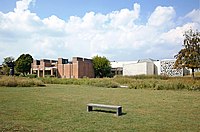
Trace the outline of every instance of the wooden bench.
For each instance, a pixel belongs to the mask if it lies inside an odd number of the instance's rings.
[[[120,106],[109,105],[99,104],[93,104],[89,103],[91,104],[87,104],[87,111],[89,112],[93,110],[93,107],[100,108],[112,109],[116,109],[117,110],[116,115],[119,116],[122,114],[122,107]]]

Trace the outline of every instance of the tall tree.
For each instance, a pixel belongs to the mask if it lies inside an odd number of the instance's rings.
[[[95,75],[95,77],[99,77],[101,78],[106,77],[110,77],[111,75],[111,65],[109,61],[106,57],[101,57],[97,55],[98,56],[95,56],[92,58],[93,64]]]
[[[21,56],[17,59],[15,65],[16,63],[16,70],[21,73],[23,73],[23,75],[28,74],[26,73],[30,72],[31,66],[32,61],[33,63],[33,59],[31,55],[27,54],[21,54],[23,55],[19,55]]]
[[[14,57],[11,56],[9,57],[4,58],[4,60],[2,64],[3,66],[3,72],[4,74],[9,75],[10,71],[11,64],[14,64]]]
[[[184,48],[179,51],[177,55],[175,55],[176,60],[175,65],[176,68],[182,68],[186,67],[192,69],[192,76],[194,79],[194,70],[198,68],[200,68],[200,32],[197,31],[199,30],[194,31],[191,29],[184,33],[184,42],[183,46]]]

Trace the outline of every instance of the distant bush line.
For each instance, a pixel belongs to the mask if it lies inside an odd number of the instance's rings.
[[[144,75],[132,76],[117,76],[113,78],[92,78],[72,79],[74,78],[68,79],[64,79],[52,77],[39,78],[35,78],[34,74],[27,77],[29,78],[21,77],[10,77],[6,76],[4,77],[0,77],[0,86],[17,87],[17,86],[22,87],[40,86],[44,86],[44,84],[55,84],[76,85],[84,85],[100,87],[111,88],[119,88],[122,86],[127,86],[127,88],[132,89],[144,89],[163,90],[195,90],[200,91],[200,80],[198,79],[194,80],[189,77],[177,77],[157,76],[148,76]]]
[[[200,80],[194,80],[189,77],[183,78],[185,77],[175,77],[175,78],[164,76],[151,76],[140,75],[136,76],[117,76],[113,78],[93,78],[73,79],[69,79],[49,78],[40,78],[40,80],[46,84],[63,84],[82,85],[87,85],[100,87],[113,88],[118,88],[121,86],[126,86],[130,89],[145,89],[164,90],[184,90],[182,89],[189,90],[200,90]]]
[[[42,81],[35,78],[18,77],[7,76],[0,76],[0,86],[11,87],[26,87],[41,86],[45,86],[43,82]]]

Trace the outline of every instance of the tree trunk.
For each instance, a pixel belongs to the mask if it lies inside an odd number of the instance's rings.
[[[192,77],[194,80],[194,68],[192,68]]]

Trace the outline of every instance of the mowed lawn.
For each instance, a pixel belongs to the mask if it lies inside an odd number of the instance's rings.
[[[200,92],[196,91],[177,91],[137,89],[119,88],[104,88],[87,86],[65,85],[48,85],[45,87],[14,87],[16,88],[8,87],[0,87],[0,131],[66,131],[64,132],[71,131],[120,131],[163,131],[200,131]],[[113,112],[105,111],[97,111],[87,112],[87,103],[96,103],[116,105],[121,105],[123,108],[123,115],[118,117]]]

